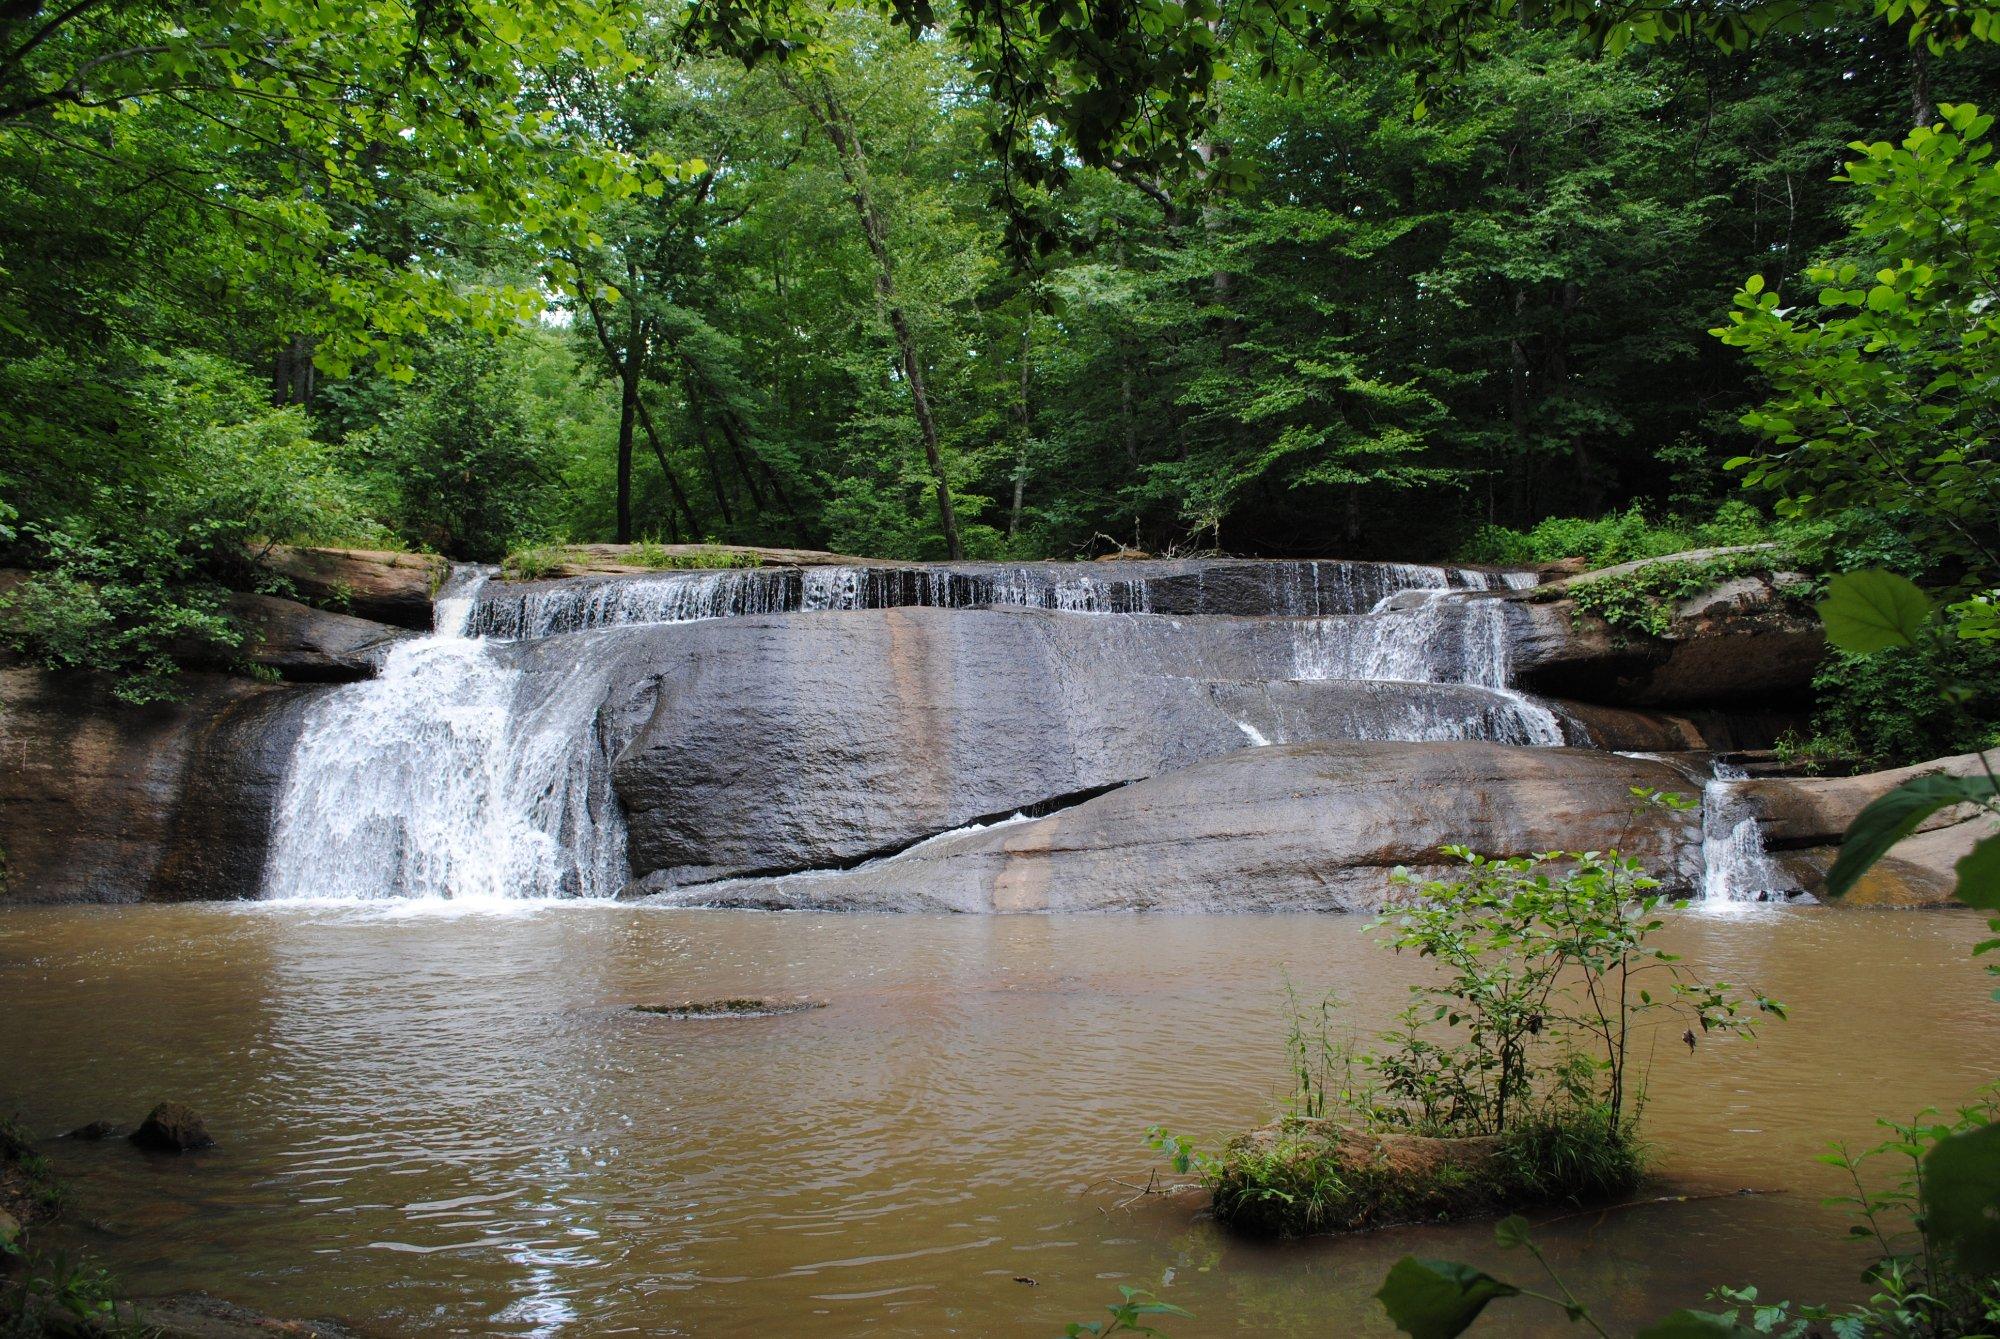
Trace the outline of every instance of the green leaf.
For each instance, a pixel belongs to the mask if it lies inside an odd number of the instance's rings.
[[[1969,906],[1990,910],[2000,910],[2000,833],[1983,838],[1956,866],[1957,882],[1956,893],[1957,899]]]
[[[1981,802],[1995,797],[1993,784],[1988,778],[1931,775],[1915,778],[1869,804],[1853,820],[1843,838],[1837,858],[1827,875],[1826,890],[1828,897],[1841,898],[1896,843],[1912,833],[1930,815],[1953,804]]]
[[[1526,1219],[1519,1215],[1511,1215],[1500,1220],[1496,1225],[1495,1236],[1497,1244],[1504,1248],[1513,1248],[1526,1244],[1529,1239],[1529,1225]]]
[[[1956,1265],[1970,1277],[1984,1277],[2000,1270],[2000,1124],[1990,1124],[1940,1140],[1924,1159],[1924,1188],[1928,1227],[1950,1247]]]
[[[1376,1296],[1397,1328],[1414,1339],[1452,1339],[1466,1330],[1493,1299],[1519,1295],[1519,1288],[1458,1262],[1419,1259],[1406,1256],[1393,1266]]]
[[[1892,647],[1913,645],[1932,612],[1928,597],[1910,580],[1882,569],[1870,569],[1833,577],[1829,583],[1827,597],[1816,605],[1830,642],[1838,648],[1855,653],[1867,653]]]
[[[1661,1321],[1638,1332],[1635,1339],[1753,1339],[1757,1332],[1743,1326],[1735,1313],[1704,1313],[1684,1309],[1673,1313]]]

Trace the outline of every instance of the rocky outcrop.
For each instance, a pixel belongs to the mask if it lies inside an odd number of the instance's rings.
[[[448,570],[447,560],[432,554],[276,545],[253,551],[252,562],[287,580],[302,600],[317,607],[414,630],[428,630],[431,626],[431,601]]]
[[[1984,775],[1979,754],[1967,754],[1905,768],[1841,778],[1761,777],[1735,784],[1733,792],[1759,821],[1767,851],[1810,892],[1820,892],[1846,829],[1863,808],[1906,781],[1932,773],[1966,776]],[[1980,840],[2000,830],[2000,820],[1965,805],[1934,813],[1869,871],[1845,900],[1852,905],[1936,906],[1951,901],[1956,883],[1955,865]],[[1986,761],[2000,772],[2000,751],[1991,751]]]
[[[1687,600],[1675,610],[1666,633],[1657,637],[1613,628],[1595,616],[1579,617],[1573,600],[1559,595],[1562,587],[1507,598],[1524,609],[1514,644],[1514,667],[1519,685],[1552,695],[1638,707],[1721,706],[1764,702],[1805,691],[1825,653],[1824,634],[1811,610],[1786,593],[1784,580],[1770,574],[1734,577]]]
[[[181,701],[138,707],[118,702],[96,684],[73,682],[18,664],[0,668],[0,848],[5,854],[4,900],[19,902],[114,902],[253,896],[260,876],[273,797],[298,726],[298,706],[313,689],[269,685],[215,674],[189,673],[180,677]]]
[[[287,680],[306,682],[339,682],[371,677],[382,655],[397,641],[416,635],[411,630],[308,606],[300,602],[267,595],[235,593],[224,608],[245,636],[234,658],[276,673]]]
[[[1632,788],[1686,790],[1683,774],[1664,763],[1590,750],[1513,747],[1486,743],[1379,743],[1339,742],[1246,749],[1111,791],[1046,816],[940,836],[886,859],[845,870],[662,889],[663,879],[642,881],[632,892],[671,904],[885,911],[1015,912],[1141,910],[1200,911],[1372,910],[1395,895],[1389,871],[1403,865],[1421,877],[1443,875],[1450,864],[1439,848],[1459,842],[1494,855],[1555,849],[1619,849],[1642,859],[1672,893],[1693,891],[1700,878],[1699,815],[1653,809],[1635,815]]]
[[[908,608],[854,613],[730,619],[624,633],[617,652],[658,678],[650,720],[618,757],[612,775],[627,818],[632,869],[690,880],[848,864],[962,825],[1075,798],[1256,744],[1359,739],[1486,739],[1678,749],[1700,745],[1688,722],[1606,709],[1568,710],[1471,685],[1295,678],[1303,629],[1287,619],[1109,619],[1021,609],[962,611]]]

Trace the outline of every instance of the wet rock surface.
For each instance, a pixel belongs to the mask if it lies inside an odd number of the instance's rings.
[[[214,1147],[215,1142],[202,1119],[193,1109],[182,1103],[168,1101],[157,1104],[128,1138],[131,1143],[143,1149],[156,1152],[182,1153]]]
[[[236,593],[227,602],[226,611],[244,632],[244,644],[230,657],[274,672],[289,680],[305,682],[343,682],[372,676],[382,656],[397,642],[415,635],[410,629],[315,608],[300,602],[267,595]]]
[[[1985,770],[1979,754],[1966,754],[1908,767],[1847,777],[1827,778],[1770,776],[1745,780],[1734,788],[1760,821],[1765,844],[1779,864],[1810,892],[1821,893],[1845,830],[1863,808],[1903,783],[1924,775],[1984,776]],[[1956,865],[1982,838],[2000,831],[2000,821],[1969,806],[1954,806],[1929,816],[1862,878],[1845,900],[1853,905],[1928,906],[1950,904],[1956,884]],[[2000,772],[2000,751],[1989,751],[1985,762]]]
[[[0,846],[7,860],[0,900],[19,902],[117,902],[254,896],[261,865],[273,788],[288,756],[301,695],[321,690],[268,685],[223,675],[190,672],[179,679],[182,700],[139,707],[114,700],[102,684],[48,673],[16,663],[0,662]]]
[[[1363,743],[1350,741],[1247,749],[1110,791],[1047,816],[939,836],[889,858],[851,869],[669,888],[642,880],[633,891],[667,904],[889,911],[1015,912],[1138,910],[1202,911],[1373,910],[1394,896],[1389,872],[1402,865],[1419,877],[1442,875],[1451,865],[1439,848],[1459,842],[1496,856],[1557,849],[1619,849],[1643,859],[1673,893],[1697,890],[1701,871],[1699,813],[1634,812],[1633,788],[1686,790],[1686,777],[1667,763],[1590,750],[1512,747],[1486,743]]]

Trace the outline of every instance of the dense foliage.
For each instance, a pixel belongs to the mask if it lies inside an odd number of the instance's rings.
[[[1980,5],[1828,9],[1809,27],[1758,4],[1686,17],[1717,43],[1671,44],[1658,16],[1555,8],[1524,24],[1467,0],[1360,15],[1308,5],[1289,28],[1265,10],[1139,5],[1086,51],[1061,6],[890,6],[885,14],[790,2],[508,7],[470,0],[405,7],[229,3],[0,7],[0,564],[35,574],[11,597],[10,637],[52,665],[124,669],[128,696],[155,696],[191,647],[225,655],[234,633],[215,613],[247,541],[366,542],[486,559],[600,539],[800,545],[898,557],[1066,557],[1115,549],[1602,562],[1774,537],[1719,465],[1740,456],[1794,549],[1828,572],[1900,545],[1894,569],[1975,589],[1992,519],[1977,490],[1917,518],[1892,471],[1834,480],[1840,450],[1789,451],[1783,423],[1841,443],[1785,406],[1834,384],[1915,387],[1923,414],[1881,409],[1868,431],[1902,460],[1945,433],[1960,459],[1921,458],[1927,482],[1991,484],[1989,342],[1952,341],[1950,321],[1978,311],[1989,255],[1896,222],[1915,206],[1989,219],[1994,205],[1979,99],[2000,71]],[[1922,745],[1831,723],[1820,742],[1884,758]],[[1828,305],[1807,311],[1770,300],[1804,286]],[[1710,335],[1752,273],[1728,341]],[[1211,80],[1225,49],[1243,77]]]

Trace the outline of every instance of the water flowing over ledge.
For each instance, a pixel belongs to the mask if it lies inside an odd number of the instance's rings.
[[[481,590],[471,615],[470,631],[490,637],[533,638],[596,628],[806,611],[1015,606],[1087,613],[1233,614],[1308,617],[1363,614],[1402,591],[1521,589],[1536,584],[1533,572],[1340,561],[1166,561],[1120,562],[1114,575],[1098,564],[970,564],[918,567],[836,567],[731,569],[517,583],[490,583]]]
[[[841,866],[894,849],[933,853],[938,835],[990,815],[1173,774],[1237,750],[1354,740],[1360,777],[1373,768],[1365,747],[1596,745],[1588,718],[1514,689],[1512,661],[1531,611],[1499,593],[1533,584],[1533,574],[1423,565],[1219,560],[1028,566],[838,567],[681,572],[504,585],[489,568],[458,567],[437,598],[435,631],[390,650],[378,676],[312,698],[279,796],[262,896],[301,900],[607,898],[640,881],[652,887]],[[1723,823],[1718,809],[1705,842],[1694,826],[1667,858],[1698,862],[1683,882],[1723,897],[1762,883],[1755,821]],[[853,618],[774,618],[775,614],[851,611]]]

